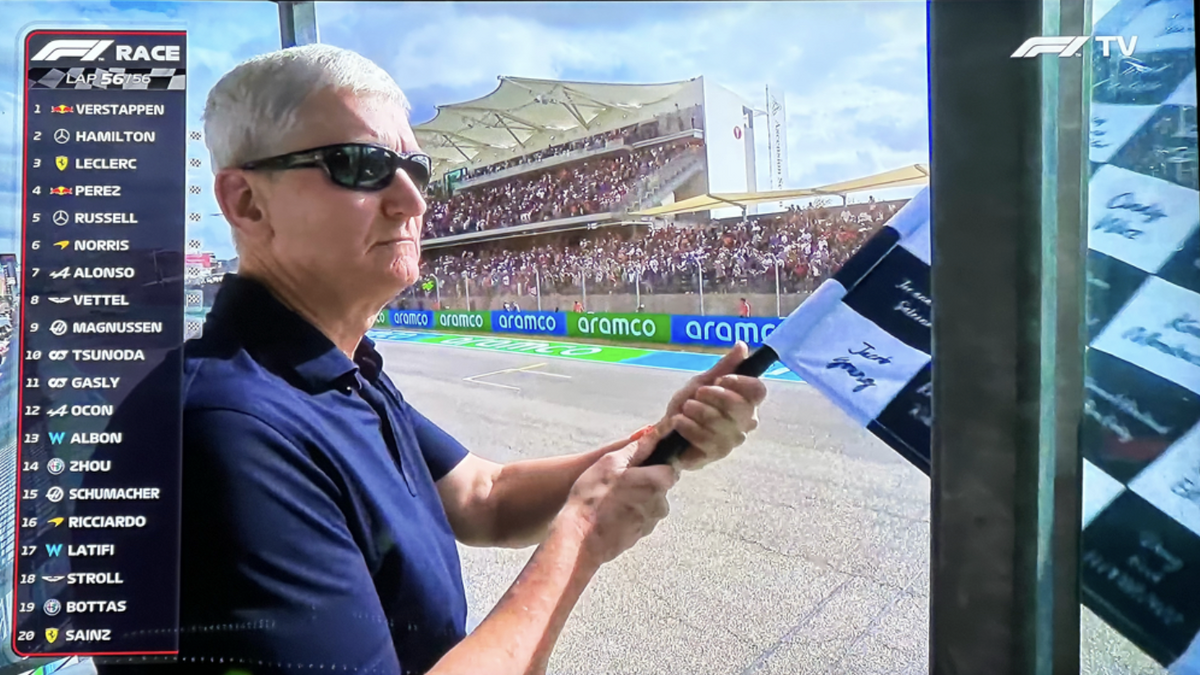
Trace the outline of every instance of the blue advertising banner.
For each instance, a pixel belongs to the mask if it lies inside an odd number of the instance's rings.
[[[677,315],[671,317],[671,343],[676,344],[695,344],[709,346],[731,346],[739,340],[746,342],[751,348],[761,346],[766,337],[785,320],[781,318],[745,318],[725,316],[709,316]]]
[[[390,310],[389,315],[390,324],[395,327],[431,329],[435,327],[435,316],[433,311],[429,310]]]
[[[491,331],[497,333],[510,333],[540,335],[555,335],[566,336],[568,323],[566,312],[531,312],[491,311]]]

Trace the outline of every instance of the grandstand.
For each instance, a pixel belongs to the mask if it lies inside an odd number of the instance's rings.
[[[738,297],[748,296],[760,315],[789,312],[901,206],[903,201],[846,203],[846,194],[881,188],[915,185],[927,179],[928,169],[922,165],[805,190],[757,191],[753,108],[734,93],[702,77],[668,84],[601,84],[502,77],[495,91],[475,100],[438,107],[436,117],[413,128],[420,145],[435,160],[423,230],[422,279],[391,302],[392,308],[498,309],[511,302],[524,309],[565,309],[581,301],[588,311],[646,311],[666,313],[736,313]],[[199,242],[189,254],[188,336],[196,335],[224,272],[237,270],[237,260],[219,261],[199,252]],[[816,197],[807,206],[764,215],[755,214],[755,204]]]
[[[583,223],[611,221],[624,211],[642,204],[655,192],[652,186],[678,187],[703,176],[703,143],[694,137],[661,145],[613,154],[607,153],[562,166],[529,170],[514,176],[469,189],[460,187],[451,198],[432,201],[425,219],[426,245],[434,248],[457,241],[486,240],[487,236],[463,237],[458,235],[510,229],[515,226],[530,226],[523,231],[546,232]]]
[[[434,119],[414,127],[418,142],[436,161],[424,224],[422,281],[391,303],[395,308],[500,309],[507,301],[533,310],[572,307],[577,300],[597,311],[634,311],[650,303],[649,311],[692,313],[704,306],[685,296],[722,293],[775,295],[768,307],[784,311],[780,295],[803,296],[848,257],[903,202],[844,205],[844,194],[868,186],[911,184],[924,170],[901,172],[887,180],[840,184],[841,205],[822,199],[804,208],[764,216],[721,195],[756,196],[754,108],[729,90],[702,77],[681,82],[643,85],[568,82],[502,77],[495,91],[472,101],[439,107]],[[705,204],[674,214],[671,205]]]
[[[617,214],[710,192],[744,192],[756,188],[752,107],[732,92],[702,77],[666,84],[604,84],[502,77],[495,91],[472,101],[438,107],[436,117],[413,128],[422,149],[434,158],[435,196],[427,222],[431,224],[426,248],[494,238],[487,230],[522,228],[520,232],[551,231],[594,222],[613,222]],[[520,195],[521,204],[505,204],[505,197]],[[508,206],[500,213],[487,208],[499,203]]]
[[[633,311],[644,304],[646,311],[684,314],[697,312],[700,292],[708,293],[710,309],[732,313],[738,295],[758,295],[754,302],[765,310],[788,311],[847,259],[859,245],[899,209],[904,201],[870,202],[845,206],[814,205],[769,215],[710,221],[703,227],[646,224],[527,237],[507,238],[427,252],[423,257],[424,282],[394,301],[394,308],[495,309],[512,300],[523,308],[553,309],[573,306],[574,300],[586,300],[587,309],[598,311]],[[769,298],[777,294],[790,296],[786,303]]]

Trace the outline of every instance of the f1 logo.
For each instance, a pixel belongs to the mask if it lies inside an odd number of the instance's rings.
[[[77,57],[82,61],[93,61],[98,60],[100,55],[115,41],[99,39],[60,39],[49,42],[29,60],[34,61],[55,61],[61,58]]]
[[[1072,57],[1080,54],[1080,49],[1090,40],[1089,36],[1047,36],[1028,38],[1009,58],[1033,58],[1042,54],[1054,54],[1062,58]],[[1137,42],[1137,36],[1132,36],[1128,42],[1121,36],[1095,36],[1094,41],[1101,43],[1103,57],[1110,57],[1111,43],[1115,41],[1122,55],[1128,57],[1133,55]]]

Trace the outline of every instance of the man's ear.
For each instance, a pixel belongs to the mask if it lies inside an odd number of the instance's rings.
[[[223,169],[215,176],[214,194],[224,217],[239,234],[239,238],[244,242],[259,240],[269,236],[271,230],[269,214],[265,200],[267,188],[265,181],[253,180],[245,171],[238,169]]]

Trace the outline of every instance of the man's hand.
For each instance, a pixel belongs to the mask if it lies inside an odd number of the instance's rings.
[[[749,356],[749,347],[740,341],[726,355],[709,370],[694,377],[671,398],[664,418],[655,426],[660,435],[664,436],[674,428],[692,445],[680,455],[679,462],[682,469],[695,470],[726,456],[736,447],[745,442],[747,434],[758,427],[757,409],[766,397],[766,385],[758,378],[732,374],[738,365]]]
[[[553,649],[571,611],[598,570],[649,534],[669,512],[667,494],[679,477],[673,466],[641,466],[658,441],[657,434],[650,430],[637,441],[628,441],[594,461],[574,482],[564,505],[550,524],[548,534],[533,553],[519,577],[483,622],[429,671],[430,675],[473,675],[480,672],[496,675],[544,675]]]
[[[659,438],[657,431],[651,430],[639,439],[601,457],[575,481],[564,507],[551,526],[574,528],[581,536],[584,547],[598,565],[609,562],[653,531],[658,522],[670,513],[666,494],[679,478],[678,470],[670,466],[639,466],[652,452]]]

